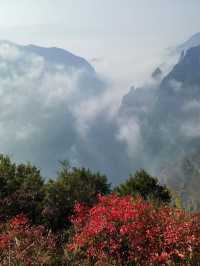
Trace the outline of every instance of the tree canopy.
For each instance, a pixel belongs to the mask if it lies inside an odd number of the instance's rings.
[[[146,200],[150,199],[156,201],[164,203],[169,203],[171,200],[171,196],[170,192],[166,186],[162,185],[160,185],[157,178],[150,175],[144,170],[140,170],[135,173],[135,175],[131,175],[128,180],[121,184],[113,190],[120,196],[130,195],[135,196],[139,195]]]
[[[74,204],[78,201],[87,204],[91,206],[96,203],[98,194],[105,195],[110,193],[110,184],[108,184],[106,176],[102,175],[99,173],[92,173],[89,169],[81,168],[71,167],[65,162],[61,162],[61,169],[59,170],[57,178],[48,182],[45,187],[45,194],[43,215],[51,227],[53,223],[53,225],[58,228],[66,225],[67,216],[68,218],[72,215]]]

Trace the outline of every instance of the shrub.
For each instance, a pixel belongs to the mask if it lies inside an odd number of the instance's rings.
[[[198,216],[193,217],[183,211],[162,206],[158,208],[140,198],[132,199],[131,196],[120,197],[113,194],[109,196],[99,196],[99,202],[94,207],[90,208],[77,203],[75,207],[75,214],[72,218],[72,222],[74,226],[75,233],[67,249],[73,260],[73,265],[114,265],[118,266],[127,265],[183,265],[191,265],[195,260],[200,262],[197,252],[200,250],[200,220]]]
[[[0,265],[4,266],[13,265],[19,265],[28,266],[35,265],[33,266],[52,265],[57,265],[52,263],[53,259],[55,262],[56,254],[56,243],[57,239],[51,232],[47,232],[43,226],[31,226],[27,217],[23,215],[19,215],[9,221],[7,224],[1,224],[0,229]]]

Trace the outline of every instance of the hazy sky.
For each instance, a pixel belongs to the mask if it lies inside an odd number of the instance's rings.
[[[118,81],[123,81],[127,85],[142,77],[146,70],[150,69],[159,62],[161,53],[166,48],[182,42],[194,33],[200,31],[200,21],[199,16],[200,4],[199,0],[103,0],[0,0],[0,38],[20,43],[31,43],[48,46],[58,46],[63,47],[70,51],[80,55],[93,62],[97,69]]]

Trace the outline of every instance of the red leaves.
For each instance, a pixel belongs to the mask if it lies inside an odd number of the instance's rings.
[[[3,249],[7,247],[11,239],[11,237],[7,234],[4,234],[0,235],[0,249]]]
[[[43,226],[31,226],[26,216],[19,215],[12,219],[6,224],[0,224],[0,265],[8,265],[8,259],[13,263],[21,265],[56,265],[54,259],[58,256],[63,256],[60,261],[69,263],[65,265],[93,265],[97,266],[112,265],[116,266],[133,265],[146,265],[150,266],[157,265],[198,265],[200,261],[200,215],[191,215],[183,211],[167,207],[156,207],[140,198],[134,199],[129,196],[120,197],[113,194],[109,196],[99,196],[99,201],[94,207],[90,208],[84,205],[77,203],[75,207],[75,214],[72,218],[75,233],[67,247],[68,251],[67,256],[61,255],[62,251],[62,241],[58,249],[56,245],[57,239],[51,232],[47,232]]]
[[[52,255],[56,252],[56,238],[52,233],[48,233],[43,226],[31,226],[27,217],[23,215],[19,215],[10,220],[8,224],[1,225],[0,236],[0,265],[8,265],[8,260],[12,263],[23,265],[48,265],[48,261],[50,260]]]
[[[22,227],[22,228],[26,226],[27,224],[28,226],[29,221],[27,217],[25,215],[21,214],[19,215],[17,215],[17,216],[10,220],[10,227],[13,229],[17,229]]]
[[[104,265],[104,263],[109,263],[112,265],[125,265],[131,262],[141,265],[156,265],[154,264],[164,265],[169,262],[173,265],[176,262],[184,264],[192,259],[195,250],[200,248],[200,244],[195,240],[200,237],[200,219],[195,217],[195,222],[193,217],[183,211],[173,209],[166,207],[156,208],[151,204],[146,202],[139,198],[134,200],[130,197],[119,197],[113,194],[109,196],[99,197],[99,201],[97,205],[90,209],[88,209],[84,206],[77,204],[75,208],[76,215],[71,219],[75,227],[75,234],[72,242],[68,247],[71,252],[84,252],[85,256],[85,260],[92,262],[93,264]]]

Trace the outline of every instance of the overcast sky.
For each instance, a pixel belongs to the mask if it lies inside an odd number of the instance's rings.
[[[142,77],[144,72],[150,69],[159,62],[161,53],[168,47],[178,44],[200,30],[200,21],[199,16],[200,4],[199,0],[103,0],[0,0],[0,38],[24,44],[32,43],[40,45],[51,46],[59,46],[84,57],[93,62],[97,69],[117,81],[123,81],[128,84]]]

